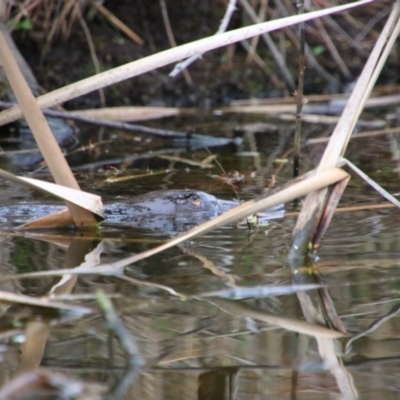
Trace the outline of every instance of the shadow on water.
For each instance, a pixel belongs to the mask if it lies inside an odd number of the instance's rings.
[[[110,275],[83,272],[85,266],[103,265],[152,248],[168,239],[171,233],[158,230],[112,226],[103,228],[95,235],[63,231],[20,234],[12,228],[12,220],[4,222],[1,237],[1,290],[38,297],[52,295],[67,308],[48,308],[41,304],[18,304],[2,301],[2,361],[0,368],[2,384],[12,376],[23,376],[35,366],[49,367],[45,372],[37,372],[36,379],[47,382],[58,393],[66,386],[83,384],[95,397],[108,392],[108,398],[159,398],[238,399],[293,397],[320,398],[328,393],[331,398],[355,398],[358,391],[362,398],[373,398],[383,393],[389,398],[397,384],[399,323],[396,317],[400,276],[397,266],[400,252],[399,215],[395,209],[377,211],[367,210],[339,214],[334,218],[319,254],[319,264],[312,267],[323,278],[318,287],[328,289],[349,336],[361,332],[394,310],[379,326],[353,341],[344,349],[347,340],[342,333],[305,322],[297,299],[307,289],[294,286],[285,259],[295,219],[290,216],[250,230],[246,224],[227,226],[129,266],[122,273]],[[105,184],[104,159],[123,159],[129,151],[122,134],[106,152],[73,158],[83,187],[112,201],[158,189],[199,189],[228,200],[236,195],[215,163],[209,170],[151,156],[130,162],[124,175],[143,173],[148,169],[166,172],[128,182]],[[241,145],[213,148],[241,199],[248,199],[260,192],[273,172],[281,184],[290,178],[291,165],[278,160],[290,149],[289,137],[292,129],[286,125],[275,126],[270,132],[244,133]],[[391,145],[386,137],[379,137],[371,147],[354,143],[349,148],[349,159],[353,155],[366,164],[364,169],[391,192],[397,191],[397,174],[389,161]],[[379,196],[355,177],[351,182],[340,206],[380,202]],[[49,202],[47,197],[3,182],[1,204]],[[306,149],[304,170],[316,162],[322,149],[317,145]],[[106,311],[96,297],[99,290],[107,294],[115,311]],[[208,154],[207,150],[194,150],[178,156],[202,161]],[[81,272],[52,277],[50,272],[74,268]],[[5,279],[11,276],[36,272],[36,278]],[[233,123],[219,119],[218,130],[228,130]],[[153,139],[149,148],[162,149],[163,143]],[[286,211],[296,211],[298,205],[286,204]],[[44,387],[37,387],[40,393],[49,394]],[[64,384],[55,384],[55,376]],[[26,341],[18,343],[23,334]]]

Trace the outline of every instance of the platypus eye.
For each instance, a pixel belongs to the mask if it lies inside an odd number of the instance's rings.
[[[199,195],[197,193],[193,192],[194,193],[186,193],[183,195],[181,195],[173,199],[174,202],[178,204],[186,204],[188,203],[193,205],[198,206],[201,204],[201,199]]]
[[[190,199],[191,203],[197,206],[199,206],[201,203],[201,199],[199,195],[195,193],[192,193],[190,197]]]

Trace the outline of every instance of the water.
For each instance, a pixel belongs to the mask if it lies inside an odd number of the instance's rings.
[[[297,332],[296,322],[305,320],[305,292],[222,303],[201,294],[234,286],[243,287],[292,284],[292,277],[285,260],[296,216],[290,216],[250,231],[245,224],[227,226],[128,266],[123,275],[64,275],[61,284],[53,277],[1,281],[1,290],[41,297],[51,292],[65,296],[59,301],[93,308],[93,313],[73,317],[38,307],[2,306],[3,321],[1,384],[7,382],[14,374],[37,364],[80,381],[100,385],[116,399],[120,390],[124,399],[257,399],[261,398],[348,399],[374,399],[378,397],[397,398],[399,389],[398,339],[400,331],[399,317],[395,314],[374,330],[352,343],[348,354],[343,354],[347,338],[333,340],[320,337],[312,330],[306,334]],[[397,308],[400,292],[398,258],[400,254],[399,213],[396,208],[336,213],[324,241],[313,273],[326,288],[332,302],[328,309],[336,312],[350,336],[363,330]],[[28,233],[24,234],[9,230],[7,223],[0,237],[1,277],[30,272],[42,272],[77,267],[87,253],[86,264],[110,263],[153,248],[168,239],[168,235],[148,230],[105,228],[98,234],[65,232]],[[120,184],[106,184],[98,160],[122,158],[130,152],[116,138],[114,145],[118,154],[108,152],[85,160],[74,158],[80,184],[88,190],[102,194],[107,201],[158,189],[196,188],[226,199],[235,198],[233,189],[217,176],[222,173],[217,166],[208,170],[148,157],[130,164],[130,173],[143,173],[148,168],[159,170],[173,167],[173,172]],[[248,199],[260,192],[260,182],[266,182],[271,173],[276,173],[278,184],[290,179],[291,165],[273,162],[290,147],[290,127],[283,125],[272,132],[245,136],[240,149],[233,146],[213,149],[227,172],[238,171],[244,178],[234,183],[241,198]],[[369,143],[351,143],[347,156],[392,193],[398,191],[396,165],[390,158],[391,144],[388,138],[381,137]],[[131,341],[137,346],[135,363],[145,363],[146,367],[127,376],[127,352],[109,328],[95,298],[98,289],[110,297]],[[353,177],[339,207],[382,202],[381,198],[357,177]],[[2,184],[1,204],[24,201],[49,202],[49,198],[9,184]],[[302,166],[305,171],[313,167],[324,147],[307,147]],[[204,149],[179,155],[200,160],[208,155]],[[163,149],[165,142],[152,140],[153,149]],[[299,210],[299,204],[286,204],[287,212]],[[313,302],[318,293],[314,290],[306,293]],[[90,162],[94,168],[84,171],[79,167]],[[17,340],[25,332],[25,344],[22,348]],[[282,328],[282,317],[286,317],[289,325]],[[220,121],[220,133],[229,127]],[[279,317],[276,323],[270,323],[272,316]]]

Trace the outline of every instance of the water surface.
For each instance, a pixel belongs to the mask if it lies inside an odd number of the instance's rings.
[[[239,311],[229,313],[229,306],[218,298],[202,297],[206,292],[223,291],[231,287],[281,286],[293,284],[293,277],[285,262],[296,217],[290,216],[250,231],[245,224],[226,226],[127,267],[123,275],[109,276],[95,274],[73,277],[65,275],[62,285],[53,277],[2,281],[1,290],[41,297],[49,292],[82,295],[82,299],[64,302],[92,307],[95,312],[80,317],[48,316],[39,309],[3,307],[3,329],[12,333],[2,338],[1,382],[5,383],[16,373],[28,369],[29,362],[86,382],[102,383],[115,399],[120,389],[124,399],[256,399],[263,398],[348,399],[355,398],[374,399],[378,397],[397,398],[399,361],[398,354],[399,319],[395,314],[374,330],[352,343],[348,353],[343,355],[346,339],[332,340],[282,327]],[[399,213],[397,209],[367,210],[336,213],[312,271],[326,287],[333,308],[350,336],[362,331],[397,307],[400,289],[398,259],[400,254]],[[2,225],[1,248],[2,276],[77,267],[86,252],[102,263],[109,263],[152,248],[168,239],[168,234],[140,229],[103,228],[97,236],[70,231],[50,232],[47,237],[15,233],[11,221]],[[204,169],[149,156],[127,161],[125,174],[142,174],[148,170],[169,172],[123,183],[109,184],[104,182],[108,160],[123,159],[133,154],[174,148],[174,144],[158,139],[151,139],[151,149],[135,145],[135,140],[109,132],[106,136],[114,140],[100,153],[70,157],[83,189],[101,194],[108,201],[160,189],[196,188],[226,199],[237,197],[233,189],[219,175],[223,174],[217,165]],[[210,149],[228,173],[238,172],[242,177],[234,182],[240,199],[248,199],[259,193],[273,173],[280,184],[290,179],[292,165],[274,161],[283,157],[291,145],[292,125],[278,125],[270,131],[243,135],[243,143]],[[390,138],[380,137],[367,143],[352,143],[346,156],[393,194],[398,190],[398,176],[392,156]],[[303,291],[279,296],[254,296],[229,303],[248,307],[265,316],[272,315],[305,321]],[[145,367],[127,376],[126,351],[109,328],[95,298],[83,298],[101,289],[109,295]],[[353,176],[339,207],[383,202],[379,195],[358,178]],[[3,182],[0,201],[4,205],[22,202],[55,202],[47,196]],[[39,323],[41,335],[25,334],[27,340],[44,349],[42,356],[23,347],[21,359],[18,341],[27,325]],[[314,167],[323,150],[323,145],[305,148],[301,166],[304,171]],[[197,160],[204,159],[209,153],[204,149],[182,151],[175,148],[176,155]],[[221,135],[232,129],[232,120],[221,120],[214,132]],[[298,211],[300,203],[286,204],[287,212]],[[95,132],[86,131],[85,136],[96,138]],[[18,337],[9,330],[21,328]],[[318,135],[318,127],[313,127],[313,134]],[[316,290],[306,293],[316,297]]]

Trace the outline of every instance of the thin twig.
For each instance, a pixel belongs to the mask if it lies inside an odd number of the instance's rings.
[[[380,186],[380,185],[370,178],[362,171],[351,162],[345,158],[341,158],[340,161],[345,163],[348,166],[355,172],[367,183],[372,187],[380,194],[389,201],[395,205],[400,208],[400,202],[393,196]]]
[[[361,132],[356,134],[353,134],[349,140],[358,139],[373,137],[383,135],[391,135],[400,133],[400,127],[395,127],[397,128],[389,128],[380,130],[372,131]],[[330,138],[328,137],[323,137],[321,138],[315,138],[307,140],[306,145],[310,145],[321,144],[328,142]]]
[[[58,118],[75,120],[78,121],[102,126],[116,129],[143,133],[157,136],[173,138],[181,138],[189,140],[194,139],[199,139],[197,140],[205,139],[209,140],[210,137],[197,134],[192,134],[189,132],[177,131],[154,128],[141,125],[107,120],[89,117],[66,111],[58,111],[50,109],[42,110],[44,115]],[[9,108],[15,106],[15,103],[4,102],[0,101],[0,108]]]
[[[171,47],[177,47],[177,44],[174,37],[168,14],[168,12],[165,0],[159,0],[163,19],[168,38]],[[188,71],[185,69],[183,72],[185,80],[188,85],[193,85],[193,81]]]
[[[143,39],[142,39],[131,29],[127,26],[119,19],[107,9],[98,1],[94,0],[96,1],[92,1],[91,5],[105,17],[116,27],[124,33],[133,41],[139,45],[142,46],[144,43]]]
[[[233,13],[236,9],[236,0],[230,0],[224,16],[218,29],[215,35],[221,34],[221,33],[225,32],[228,26],[230,20]],[[198,53],[175,65],[174,69],[170,72],[169,76],[174,77],[184,70],[185,70],[194,62],[202,57],[204,53]]]
[[[272,84],[279,88],[283,87],[283,85],[281,81],[275,73],[261,57],[256,53],[254,53],[253,57],[253,61],[267,74]],[[249,53],[251,50],[251,45],[246,40],[242,40],[240,43],[243,48]]]
[[[300,156],[302,117],[303,100],[304,82],[305,58],[305,23],[301,23],[298,27],[299,40],[300,44],[299,55],[298,80],[298,84],[296,94],[296,125],[294,143],[293,177],[295,178],[299,176],[300,164]],[[309,1],[307,1],[306,7],[303,0],[297,0],[298,14],[300,15],[309,10]]]
[[[279,68],[288,86],[292,90],[294,90],[296,86],[293,77],[288,68],[280,52],[271,37],[268,33],[264,33],[260,35],[264,41],[271,52],[273,57]],[[261,23],[261,22],[254,10],[251,6],[247,0],[239,0],[246,13],[254,23]]]
[[[115,310],[110,300],[107,296],[102,290],[98,290],[96,294],[97,300],[99,305],[103,312],[108,323],[110,328],[118,338],[120,342],[128,356],[130,366],[135,367],[139,369],[144,365],[144,361],[140,355],[139,350],[136,344],[133,340],[132,336],[127,330]]]
[[[256,50],[259,40],[259,36],[255,36],[257,37],[252,38],[250,48],[246,59],[246,63],[251,63],[253,60],[255,53],[256,55]],[[258,15],[258,17],[260,21],[264,21],[265,19],[268,6],[268,0],[260,0],[261,3]]]
[[[329,73],[321,66],[307,44],[305,47],[305,53],[307,60],[309,66],[315,69],[317,74],[326,80],[333,87],[337,87],[339,83],[337,79]],[[288,3],[286,5],[291,11],[292,7],[291,0],[284,1],[279,1],[275,2],[275,3],[281,14],[285,17],[292,15],[285,7],[284,3]],[[284,31],[289,38],[294,44],[297,48],[301,47],[299,41],[296,35],[292,31],[291,29],[285,29]]]
[[[91,35],[90,31],[83,17],[80,9],[77,3],[76,6],[76,12],[80,23],[85,34],[88,45],[93,63],[96,72],[98,75],[101,71],[100,65],[95,49],[93,41]],[[98,90],[100,99],[100,103],[103,108],[106,106],[106,101],[103,87]]]
[[[323,24],[320,20],[315,20],[316,25],[319,29],[320,34],[327,48],[330,53],[332,58],[335,62],[338,68],[344,76],[345,78],[349,79],[351,78],[351,74],[347,66],[342,58],[339,53],[333,41],[330,36],[327,32]]]
[[[373,332],[377,329],[385,322],[389,320],[400,313],[400,305],[396,305],[398,306],[393,307],[391,311],[387,314],[371,324],[371,325],[361,332],[351,337],[347,342],[345,346],[345,354],[349,354],[351,347],[351,343]]]

